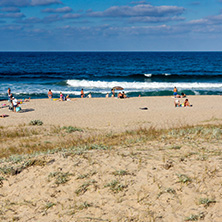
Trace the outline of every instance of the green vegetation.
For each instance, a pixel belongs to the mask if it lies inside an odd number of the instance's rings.
[[[62,127],[62,129],[66,130],[66,133],[70,133],[78,131],[79,132],[83,132],[83,130],[79,128],[71,126],[67,126],[69,127]]]
[[[30,121],[29,125],[37,125],[38,126],[43,125],[43,122],[40,120],[34,120]]]
[[[121,183],[117,180],[114,180],[109,183],[105,185],[105,187],[109,187],[111,191],[114,191],[112,192],[117,193],[124,190],[124,189],[128,186],[120,184]]]
[[[205,206],[206,207],[207,207],[212,203],[216,203],[216,201],[214,199],[202,198],[199,200],[199,204],[201,204]]]
[[[130,174],[125,170],[115,170],[117,171],[113,172],[113,175],[118,176],[124,176]]]
[[[215,139],[220,139],[222,135],[222,125],[197,126],[193,127],[183,127],[175,129],[165,129],[157,130],[154,128],[141,128],[137,130],[119,133],[99,134],[101,133],[91,134],[85,130],[70,126],[61,128],[62,127],[52,127],[49,129],[46,127],[34,128],[23,125],[18,128],[11,127],[0,129],[0,142],[5,143],[0,153],[0,158],[14,156],[15,161],[19,161],[19,154],[29,154],[45,152],[49,152],[67,150],[77,154],[81,154],[90,150],[108,150],[117,146],[122,146],[127,147],[136,144],[142,144],[151,141],[171,141],[183,138],[183,141],[188,140],[188,141],[195,140],[202,140],[207,141]],[[83,133],[79,134],[74,134],[71,136],[63,133],[61,137],[61,130],[64,130],[68,133],[78,131]],[[177,145],[171,145],[169,149],[180,150],[183,145],[179,144]],[[48,142],[44,142],[46,136]],[[41,142],[41,138],[43,138],[43,142]],[[222,152],[217,154],[222,155]]]
[[[48,176],[49,181],[51,178],[55,178],[55,184],[60,185],[58,184],[63,184],[69,181],[69,176],[73,175],[67,172],[66,173],[60,172],[52,172],[54,173],[50,173]]]
[[[77,195],[83,195],[88,189],[90,185],[93,185],[97,182],[94,180],[90,180],[86,182],[81,185],[75,192]]]
[[[190,215],[190,216],[185,218],[185,221],[197,221],[199,217],[198,215],[192,215],[194,214]]]
[[[55,205],[57,204],[51,202],[47,202],[45,206],[45,209],[46,211]]]
[[[179,178],[179,182],[184,183],[188,183],[192,182],[191,177],[190,179],[187,175],[181,174],[177,174],[178,178]]]

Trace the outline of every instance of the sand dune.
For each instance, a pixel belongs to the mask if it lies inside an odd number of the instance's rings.
[[[31,101],[21,105],[23,112],[19,113],[14,113],[5,108],[0,109],[0,114],[7,114],[10,116],[0,119],[1,130],[0,147],[1,152],[15,152],[18,147],[20,153],[40,147],[46,144],[56,144],[54,148],[60,149],[26,155],[24,154],[0,159],[0,221],[36,221],[59,222],[73,221],[77,222],[94,221],[105,221],[122,222],[135,221],[144,222],[149,221],[162,222],[193,221],[220,222],[222,217],[222,210],[221,197],[222,193],[221,180],[222,176],[221,153],[222,135],[221,131],[222,115],[222,96],[190,96],[189,99],[194,107],[181,108],[174,108],[173,98],[169,97],[130,98],[124,100],[108,98],[77,99],[67,102],[61,102],[44,99]],[[170,129],[152,137],[152,131],[145,131],[141,133],[129,134],[120,137],[116,145],[93,143],[95,135],[104,135],[104,139],[115,140],[115,135],[120,135],[120,132],[151,126],[160,129]],[[61,130],[50,132],[49,127],[54,126],[76,126],[85,131],[68,133]],[[64,148],[65,144],[74,144],[73,140],[77,140],[91,135],[92,145],[73,146]],[[32,131],[35,126],[28,126],[30,121],[39,119],[44,123],[28,137],[28,130]],[[169,128],[198,124],[205,125],[215,123],[215,127],[191,127],[174,130]],[[15,129],[15,138],[11,137],[7,132],[13,133]],[[20,137],[18,131],[27,132]]]

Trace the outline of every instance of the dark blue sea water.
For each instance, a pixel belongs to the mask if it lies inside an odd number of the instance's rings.
[[[46,98],[49,88],[57,98],[60,91],[73,97],[79,97],[81,88],[87,93],[91,92],[93,97],[104,97],[107,92],[114,86],[122,86],[129,97],[140,96],[155,96],[172,95],[172,91],[175,85],[178,89],[179,93],[183,92],[189,95],[200,94],[215,95],[222,94],[222,52],[0,52],[0,99],[7,99],[7,88],[10,87],[14,95],[18,98]]]

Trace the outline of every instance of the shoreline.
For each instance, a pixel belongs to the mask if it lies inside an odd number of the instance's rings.
[[[222,120],[222,97],[213,95],[212,96],[204,95],[192,96],[187,97],[192,105],[194,107],[174,107],[174,100],[173,96],[134,97],[125,99],[109,98],[75,98],[70,101],[52,101],[47,98],[45,99],[33,99],[20,105],[22,112],[16,113],[11,112],[7,107],[0,108],[0,115],[4,114],[10,117],[1,118],[0,126],[16,126],[20,124],[27,124],[32,120],[40,119],[46,125],[53,125],[68,126],[68,125],[86,128],[109,131],[121,131],[137,129],[141,127],[169,128],[190,125],[204,124],[204,122],[212,123],[221,122]],[[8,101],[2,101],[2,103],[8,104]],[[185,100],[184,98],[180,98],[181,102]]]

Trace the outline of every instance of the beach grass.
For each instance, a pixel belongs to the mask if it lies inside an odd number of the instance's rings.
[[[222,135],[222,125],[189,126],[170,129],[143,128],[119,133],[94,131],[88,129],[74,130],[79,127],[68,127],[70,131],[60,126],[48,127],[43,124],[39,126],[19,126],[25,135],[15,139],[10,138],[3,144],[0,162],[0,186],[9,190],[7,195],[5,190],[0,202],[1,210],[0,219],[4,221],[5,215],[12,220],[17,217],[22,221],[22,216],[13,212],[22,212],[24,208],[37,220],[47,220],[52,215],[57,219],[62,218],[67,221],[83,221],[89,218],[104,221],[159,221],[164,220],[169,221],[173,218],[182,221],[195,221],[205,219],[209,221],[215,220],[210,215],[219,217],[218,212],[210,213],[220,205],[219,197],[216,195],[221,185],[218,179],[220,172],[219,164],[222,157],[221,147]],[[17,192],[22,192],[21,198],[17,197],[10,198],[10,189],[17,189]],[[6,131],[17,132],[18,128],[2,128],[2,134],[7,135]],[[37,134],[25,129],[29,127],[36,129]],[[34,188],[37,192],[31,192]],[[40,197],[39,193],[44,193]]]
[[[75,127],[63,127],[63,128],[54,126],[49,129],[43,126],[38,126],[38,128],[28,128],[28,126],[24,126],[8,128],[4,128],[0,130],[0,141],[5,142],[1,148],[0,158],[7,158],[13,155],[17,155],[30,154],[38,152],[46,152],[50,150],[59,150],[68,149],[83,152],[90,150],[106,150],[111,149],[117,146],[123,146],[128,147],[137,144],[142,144],[148,141],[156,141],[165,142],[173,141],[173,145],[172,144],[167,148],[170,150],[177,150],[182,149],[184,140],[187,142],[196,140],[213,141],[221,138],[222,134],[222,125],[208,125],[204,126],[190,126],[171,129],[160,129],[158,130],[152,127],[148,128],[140,128],[136,130],[121,132],[123,133],[111,133],[105,134],[99,133],[91,133],[86,130]],[[188,156],[195,155],[195,152],[189,152],[182,158],[187,158]],[[203,159],[207,158],[206,152],[202,157]],[[221,151],[217,151],[216,155],[221,155]],[[61,134],[61,130],[65,130],[62,135]]]

